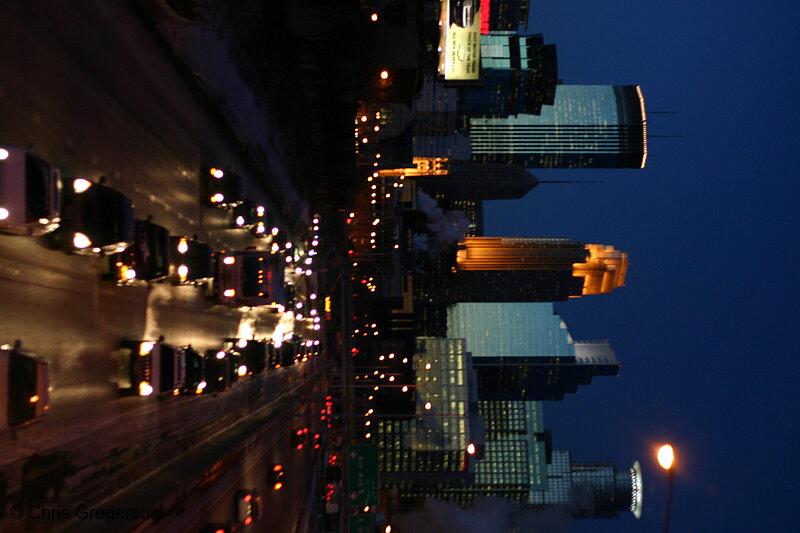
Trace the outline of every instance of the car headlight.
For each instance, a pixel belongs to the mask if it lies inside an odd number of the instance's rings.
[[[10,213],[8,209],[1,207],[0,208],[0,220],[6,220],[10,215]]]
[[[188,250],[188,243],[186,239],[185,238],[181,238],[178,244],[178,245],[177,249],[180,254],[185,254]]]
[[[236,261],[234,256],[227,256],[223,259],[223,263],[227,265],[230,265],[235,264]]]
[[[8,150],[3,148],[0,148],[0,160],[6,160],[9,156],[10,154]]]
[[[238,216],[236,219],[236,223],[238,226],[242,226],[245,224],[245,220],[243,216]]]
[[[149,396],[153,391],[153,387],[147,382],[146,381],[142,381],[139,385],[139,395],[145,397],[145,396]]]
[[[143,356],[149,354],[152,350],[154,347],[154,343],[149,341],[145,341],[140,344],[139,350],[139,354]]]
[[[80,232],[76,232],[73,237],[73,244],[75,248],[80,249],[84,249],[89,247],[92,243],[88,236]]]
[[[88,180],[80,178],[73,181],[73,189],[75,193],[80,194],[88,190],[92,186],[92,182]]]
[[[130,280],[132,280],[136,278],[136,272],[134,269],[125,267],[122,273],[125,279]]]
[[[223,295],[226,297],[232,298],[233,297],[237,294],[236,293],[235,289],[228,289],[224,291]]]
[[[244,365],[240,365],[237,370],[237,373],[239,377],[242,377],[246,375],[247,373],[247,367]]]
[[[188,277],[188,275],[189,269],[187,265],[180,265],[177,270],[179,277],[181,281],[185,281]]]

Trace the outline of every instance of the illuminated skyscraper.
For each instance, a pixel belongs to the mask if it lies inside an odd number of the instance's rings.
[[[586,244],[563,238],[515,238],[493,237],[466,237],[464,242],[459,245],[456,258],[456,273],[447,288],[446,298],[451,302],[554,302],[590,294],[602,294],[624,285],[628,262],[627,254],[616,250],[610,246]]]
[[[553,401],[562,400],[565,394],[575,393],[580,385],[589,385],[594,376],[616,376],[620,365],[608,342],[574,342],[562,318],[554,311],[552,303],[460,303],[448,309],[448,337],[465,339],[466,350],[470,352],[476,375],[478,400],[536,400]]]
[[[641,90],[638,86],[560,85],[556,88],[555,100],[553,106],[544,106],[539,115],[519,114],[504,118],[471,118],[469,122],[472,161],[489,163],[517,163],[529,168],[644,168],[647,154],[645,105]]]
[[[553,451],[547,466],[546,488],[542,490],[531,490],[527,504],[535,508],[546,508],[557,505],[569,510],[574,518],[615,518],[622,512],[630,511],[637,519],[642,515],[642,477],[640,465],[637,460],[629,469],[618,469],[609,461],[587,462],[572,462],[569,451]]]
[[[540,114],[543,105],[553,105],[557,83],[557,71],[556,48],[553,44],[545,45],[542,35],[520,36],[517,32],[503,31],[481,36],[481,73],[480,86],[472,86],[460,87],[458,91],[458,111],[461,116],[482,117],[505,117],[519,113]]]
[[[474,468],[468,465],[468,443],[483,439],[483,426],[477,421],[472,372],[468,354],[464,349],[463,339],[417,338],[413,361],[415,378],[413,386],[403,393],[416,398],[415,414],[405,417],[382,417],[380,412],[376,412],[369,426],[375,428],[376,442],[379,446],[382,481],[386,486],[394,486],[412,478],[420,485],[441,482],[445,473],[453,473],[452,479],[465,481]],[[382,384],[388,387],[394,386],[386,375]]]

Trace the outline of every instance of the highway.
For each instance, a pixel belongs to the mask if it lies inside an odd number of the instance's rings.
[[[119,384],[127,364],[119,349],[122,339],[154,340],[163,335],[166,343],[191,347],[200,352],[219,348],[223,338],[242,337],[272,338],[278,324],[307,338],[314,334],[308,322],[298,323],[269,309],[239,309],[215,304],[203,288],[157,283],[121,287],[102,278],[103,258],[68,254],[47,248],[43,238],[0,235],[0,344],[20,340],[24,349],[44,357],[50,364],[50,413],[42,420],[18,429],[0,431],[0,494],[3,498],[0,525],[2,531],[41,531],[89,527],[61,517],[51,521],[31,517],[9,522],[8,507],[13,502],[70,509],[79,504],[96,505],[137,486],[137,479],[155,473],[169,461],[192,451],[214,459],[206,439],[232,430],[241,421],[270,428],[270,438],[250,443],[242,461],[212,503],[189,502],[182,513],[168,515],[185,530],[200,530],[206,523],[230,521],[231,491],[242,482],[260,488],[266,509],[282,509],[270,531],[291,531],[299,523],[316,458],[313,453],[289,454],[288,431],[298,414],[310,413],[312,400],[286,402],[313,381],[316,394],[324,389],[316,362],[274,371],[238,382],[228,391],[215,395],[158,399],[120,396]],[[202,89],[182,72],[127,2],[82,1],[3,2],[0,18],[0,144],[25,148],[59,167],[66,178],[101,179],[133,200],[136,219],[150,216],[174,235],[196,235],[217,250],[269,245],[269,241],[256,241],[247,230],[230,229],[227,210],[204,207],[201,201],[202,169],[212,166],[234,170],[245,178],[247,198],[267,207],[281,228],[309,227],[310,222],[286,200],[269,192],[281,189],[253,161]],[[284,462],[294,482],[276,494],[265,486],[265,464]],[[303,302],[314,289],[313,277],[289,275],[302,289],[296,297]],[[185,478],[203,474],[203,464]]]

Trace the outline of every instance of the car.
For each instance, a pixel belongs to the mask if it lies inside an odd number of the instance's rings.
[[[203,393],[207,386],[206,375],[206,359],[190,345],[188,345],[182,348],[184,352],[186,373],[184,388],[186,393],[199,395]]]
[[[284,278],[284,267],[279,255],[271,252],[251,250],[229,252],[223,251],[215,256],[215,270],[214,287],[217,302],[225,305],[238,306],[255,306],[275,304],[281,304],[285,303]]]
[[[311,440],[313,450],[314,449],[320,449],[322,445],[322,437],[320,433],[315,433],[312,438],[312,442]]]
[[[170,260],[170,240],[168,231],[162,226],[153,223],[149,220],[138,220],[134,220],[134,235],[132,245],[123,251],[109,256],[108,261],[107,275],[122,285],[132,284],[138,281],[156,281],[164,278],[169,274]]]
[[[60,169],[26,150],[9,146],[0,146],[0,231],[6,233],[37,236],[51,232],[58,228],[60,221],[61,197],[61,184]]]
[[[211,393],[218,393],[229,389],[233,380],[232,363],[227,351],[210,349],[206,351],[204,357],[204,361],[206,385],[203,389],[202,393],[206,394]]]
[[[255,213],[254,223],[251,231],[255,237],[264,238],[272,236],[273,218],[270,212],[262,205],[259,205],[255,207],[254,215]]]
[[[252,339],[250,340],[242,338],[229,338],[224,340],[223,345],[224,349],[238,352],[243,359],[243,364],[246,366],[248,374],[257,374],[262,372],[267,368],[268,342]]]
[[[243,489],[236,492],[234,498],[234,519],[237,524],[248,526],[252,524],[254,520],[258,519],[261,514],[261,499],[256,489]]]
[[[269,481],[272,486],[274,490],[281,490],[284,485],[285,471],[284,467],[280,464],[273,463],[269,471]]]
[[[133,241],[133,204],[127,196],[104,184],[103,177],[97,182],[79,178],[67,180],[63,186],[63,195],[61,223],[57,229],[48,235],[48,240],[53,247],[72,253],[99,255],[109,253],[118,253],[126,250]]]
[[[296,428],[292,431],[290,435],[291,445],[293,449],[299,450],[303,449],[308,443],[309,433],[309,428],[302,426]]]
[[[123,356],[127,355],[128,363],[128,381],[120,384],[121,389],[126,392],[143,397],[153,395],[157,396],[178,395],[184,390],[186,381],[186,372],[185,353],[182,348],[166,344],[162,335],[157,341],[139,340],[124,340],[121,344]]]
[[[214,167],[205,169],[204,204],[208,207],[223,208],[234,207],[245,201],[244,188],[244,181],[241,176],[230,171]]]
[[[0,429],[5,429],[19,427],[43,418],[49,409],[49,365],[46,360],[31,353],[23,352],[20,341],[16,341],[12,344],[0,345]]]
[[[257,236],[261,236],[266,237],[269,229],[272,218],[266,208],[262,205],[255,205],[253,202],[245,200],[230,209],[230,228],[235,229],[249,229]]]
[[[210,246],[200,241],[195,237],[179,236],[172,236],[170,240],[170,270],[172,278],[178,284],[198,285],[214,277],[214,253]]]

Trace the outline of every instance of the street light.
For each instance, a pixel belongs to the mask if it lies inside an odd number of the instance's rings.
[[[657,458],[660,466],[667,471],[668,487],[667,501],[664,521],[662,531],[664,533],[668,533],[669,529],[674,479],[674,468],[673,468],[675,456],[673,447],[668,444],[664,444],[658,449]]]

